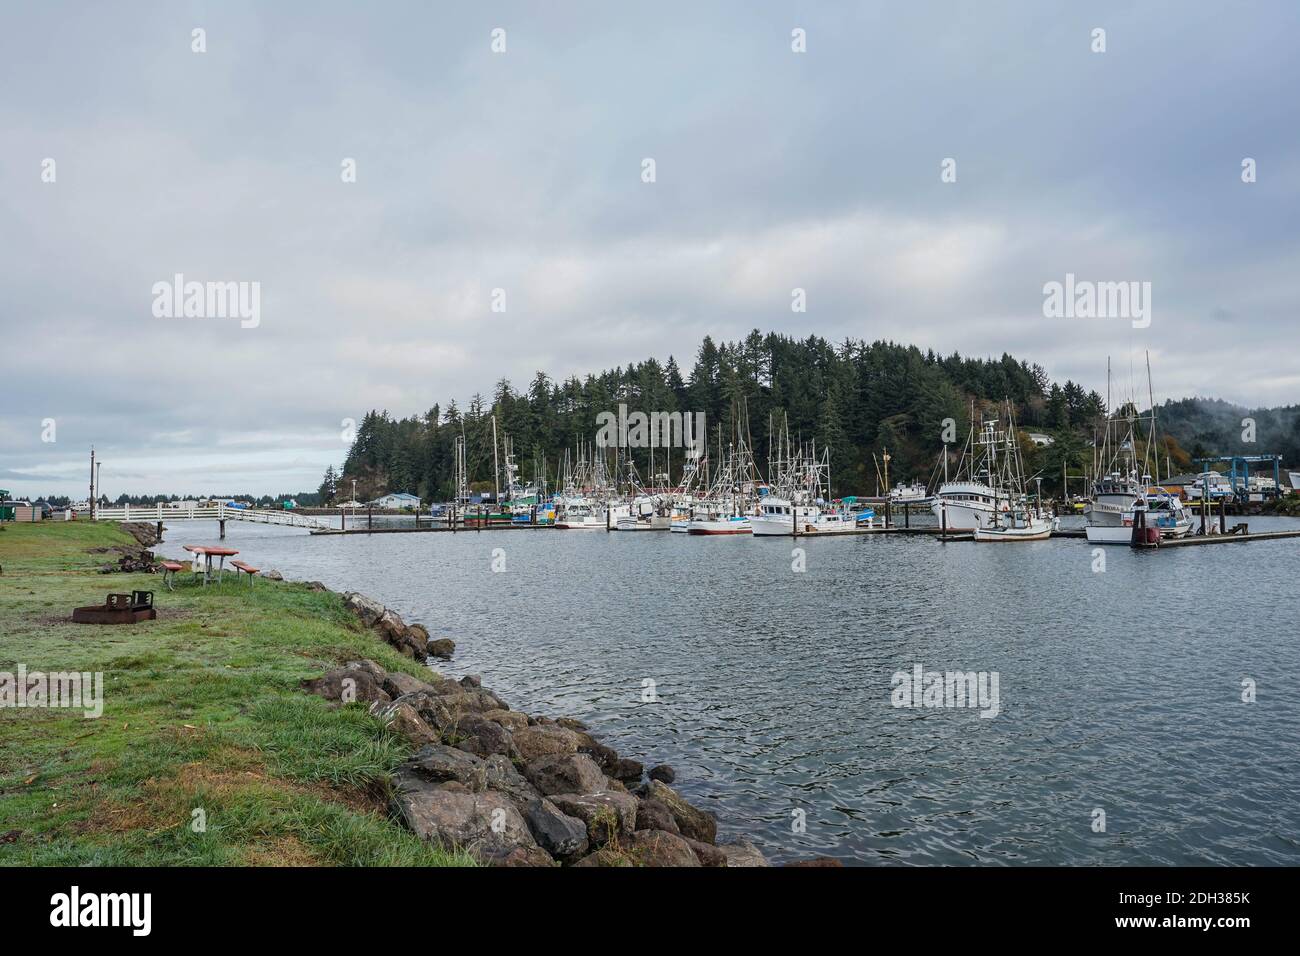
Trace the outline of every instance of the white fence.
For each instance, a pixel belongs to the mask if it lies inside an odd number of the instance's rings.
[[[205,507],[175,508],[160,504],[153,506],[95,507],[94,520],[161,522],[184,520],[234,520],[315,529],[327,529],[332,527],[328,521],[320,517],[298,514],[292,511],[271,511],[228,507],[223,504]]]

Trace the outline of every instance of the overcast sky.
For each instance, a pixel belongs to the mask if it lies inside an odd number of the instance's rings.
[[[1296,285],[1300,270],[1300,3],[1253,3],[575,3],[47,3],[10,6],[0,36],[0,486],[19,494],[85,494],[91,443],[102,454],[104,493],[309,490],[346,453],[340,422],[378,406],[401,416],[490,389],[503,374],[523,387],[538,368],[561,377],[671,353],[688,370],[702,335],[731,340],[753,329],[898,341],[981,356],[1008,352],[1102,391],[1108,354],[1124,369],[1150,349],[1158,397],[1213,395],[1253,406],[1300,402]],[[1151,282],[1151,320],[1045,318],[1043,286],[1070,273],[1083,280]],[[156,317],[153,286],[180,273],[189,281],[260,282],[260,323],[245,329],[237,318]],[[791,312],[791,289],[806,289],[807,313]],[[1242,160],[1256,160],[1257,182],[1242,182]],[[940,181],[945,158],[956,160],[957,182]],[[505,289],[506,312],[492,313],[492,289]],[[806,30],[806,53],[792,51],[793,29]],[[493,29],[505,29],[505,53],[492,52]],[[643,159],[655,159],[655,182],[642,182]],[[356,160],[356,182],[342,181],[346,158]],[[206,52],[193,52],[195,28],[205,30]],[[1094,28],[1105,29],[1105,52],[1094,52]]]

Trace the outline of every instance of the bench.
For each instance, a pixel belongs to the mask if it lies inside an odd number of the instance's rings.
[[[185,569],[185,565],[172,561],[163,561],[159,564],[164,570],[163,582],[169,591],[174,591],[174,583],[176,573]]]
[[[252,566],[242,561],[234,560],[231,565],[239,572],[247,573],[249,577],[250,588],[252,587],[254,576],[258,574],[260,569]]]

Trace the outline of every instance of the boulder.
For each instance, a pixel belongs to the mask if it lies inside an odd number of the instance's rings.
[[[666,805],[675,820],[682,835],[700,842],[711,844],[716,843],[716,820],[713,815],[694,807],[668,786],[657,780],[652,780],[638,792],[644,796],[657,800]]]
[[[577,861],[573,866],[580,867],[631,867],[635,865],[625,854],[620,851],[609,848],[603,848]]]
[[[680,830],[667,805],[660,801],[652,798],[643,798],[639,800],[636,818],[636,829],[659,830],[676,834],[680,834]]]
[[[438,731],[440,735],[456,723],[456,716],[442,697],[423,691],[418,691],[413,693],[406,694],[396,699],[411,705],[428,725]]]
[[[283,581],[284,579],[282,573],[275,569],[270,569],[262,573],[262,577],[267,580],[274,581]]]
[[[356,592],[345,592],[343,601],[344,607],[356,616],[365,627],[372,627],[379,620],[385,610],[382,604]]]
[[[524,818],[537,843],[551,855],[560,858],[571,857],[586,852],[588,844],[587,826],[583,820],[564,813],[551,801],[543,797],[529,802],[523,811]]]
[[[540,724],[517,730],[513,735],[515,745],[522,759],[526,762],[542,756],[557,754],[571,754],[577,752],[578,738],[574,732],[557,726]]]
[[[531,832],[518,811],[506,796],[490,791],[468,793],[424,784],[413,786],[408,781],[397,789],[393,798],[393,809],[400,820],[420,838],[447,849],[463,849],[483,859],[490,860],[505,857],[520,848],[537,848]]]
[[[584,732],[590,729],[582,721],[572,718],[562,717],[555,720],[556,725],[572,730]]]
[[[429,640],[429,634],[427,630],[423,625],[416,623],[408,624],[404,633],[406,639],[416,644],[422,648],[426,648]]]
[[[770,863],[765,858],[760,850],[752,843],[746,840],[738,840],[731,843],[722,844],[717,847],[726,857],[728,867],[769,867]]]
[[[626,758],[618,758],[607,769],[609,775],[624,782],[638,783],[643,773],[643,765],[638,761]]]
[[[329,589],[320,581],[310,581],[305,585],[308,590],[314,592],[324,592]]]
[[[445,740],[462,750],[483,757],[499,754],[507,756],[514,756],[516,751],[510,732],[500,724],[475,714],[470,714],[457,719],[445,732]]]
[[[659,781],[666,784],[672,784],[675,780],[675,770],[670,765],[662,764],[651,768],[648,775],[650,779]]]
[[[588,755],[577,753],[540,756],[527,762],[522,773],[542,794],[573,793],[583,794],[599,792],[606,789],[606,777],[597,764]]]
[[[383,689],[394,698],[405,695],[423,692],[431,694],[436,693],[433,685],[419,678],[402,672],[395,671],[387,674],[383,682]]]
[[[607,772],[620,757],[613,748],[606,745],[596,743],[588,746],[580,746],[580,752],[586,753],[590,756]]]
[[[686,840],[676,834],[657,830],[638,830],[620,839],[620,847],[638,866],[655,867],[701,867],[700,861]]]
[[[383,667],[373,660],[365,659],[355,661],[349,661],[344,664],[345,668],[352,669],[360,669],[365,670],[373,676],[382,686],[383,682],[387,679],[388,673]]]
[[[728,867],[728,859],[726,855],[719,847],[686,838],[686,842],[703,867]]]
[[[522,809],[541,795],[536,788],[523,777],[508,757],[498,754],[488,757],[484,762],[482,781],[484,788],[503,793]]]
[[[554,858],[542,848],[519,846],[503,855],[496,853],[488,854],[485,858],[489,864],[495,867],[553,867],[558,865]]]
[[[390,641],[403,637],[406,631],[406,626],[400,615],[390,609],[385,609],[372,626],[378,630]]]
[[[376,715],[389,729],[417,747],[438,743],[441,735],[423,719],[418,709],[406,698],[400,698],[385,705],[377,705]]]
[[[426,643],[426,654],[431,657],[446,660],[450,660],[454,654],[455,648],[455,643],[451,639],[445,638],[429,639]]]
[[[482,685],[481,675],[465,675],[459,682],[462,687],[469,689],[480,689]]]
[[[486,789],[487,768],[482,760],[476,756],[446,745],[434,743],[421,748],[417,753],[398,768],[395,776],[404,783],[409,779],[417,779],[432,783],[441,783],[449,781],[457,781],[472,789]]]
[[[528,718],[526,714],[509,710],[498,709],[483,712],[482,717],[496,722],[512,732],[528,727]]]
[[[634,832],[636,819],[637,800],[629,794],[606,791],[589,794],[555,794],[550,797],[552,803],[563,813],[580,819],[586,824],[589,842],[592,846],[601,847],[618,834]]]
[[[332,669],[319,678],[301,681],[301,686],[310,693],[316,694],[328,700],[344,703],[358,702],[367,703],[381,702],[386,703],[391,700],[391,696],[383,690],[381,684],[370,671],[360,668],[343,667]]]

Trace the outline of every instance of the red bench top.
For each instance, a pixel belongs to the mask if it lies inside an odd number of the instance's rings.
[[[183,564],[171,561],[161,561],[161,566],[168,570],[175,571],[184,570],[185,566]]]
[[[252,574],[258,573],[260,569],[241,561],[232,561],[232,566],[242,571]]]

